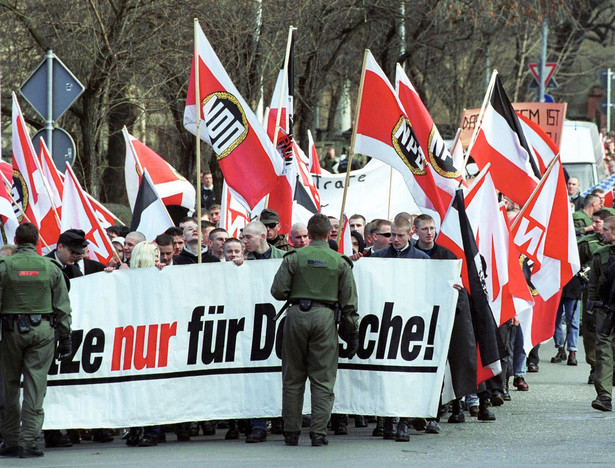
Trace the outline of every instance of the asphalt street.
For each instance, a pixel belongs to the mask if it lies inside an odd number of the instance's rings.
[[[225,430],[219,429],[214,437],[197,436],[189,442],[177,443],[173,433],[167,433],[167,442],[151,448],[128,447],[118,437],[113,443],[99,444],[85,441],[71,448],[46,449],[44,458],[23,460],[10,458],[0,459],[0,467],[55,467],[195,467],[210,466],[233,467],[253,466],[274,467],[317,466],[331,467],[458,466],[583,466],[594,465],[615,466],[615,414],[595,411],[590,405],[595,396],[594,387],[587,384],[589,368],[580,352],[578,367],[549,363],[555,353],[552,341],[542,345],[540,352],[540,372],[526,375],[530,391],[522,392],[511,389],[512,401],[493,409],[497,417],[495,422],[480,422],[466,414],[466,422],[462,424],[448,424],[446,415],[441,421],[441,434],[432,435],[410,430],[410,442],[404,443],[370,437],[374,424],[362,429],[355,429],[351,418],[347,437],[330,435],[328,447],[311,448],[307,428],[303,433],[298,447],[285,447],[282,435],[269,435],[267,443],[247,445],[243,439],[232,441],[224,441]],[[407,389],[408,398],[412,398],[412,389]]]

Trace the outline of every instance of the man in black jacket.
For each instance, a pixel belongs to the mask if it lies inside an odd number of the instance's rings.
[[[70,290],[70,280],[75,278],[105,270],[104,265],[98,262],[85,258],[88,242],[85,238],[85,231],[77,229],[70,229],[60,234],[58,239],[56,248],[46,256],[57,260],[61,265],[67,285],[67,289]],[[46,430],[44,433],[45,444],[47,448],[59,447],[69,447],[76,443],[80,443],[80,436],[78,430],[68,430],[68,437],[62,434],[60,430]],[[92,432],[94,442],[109,442],[114,440],[109,431],[102,429],[94,429]]]

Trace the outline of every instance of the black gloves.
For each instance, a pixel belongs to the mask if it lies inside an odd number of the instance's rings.
[[[358,331],[356,331],[349,336],[347,340],[346,338],[345,340],[348,346],[348,353],[347,357],[348,359],[352,359],[356,354],[359,348],[359,335]]]
[[[66,337],[60,338],[56,349],[56,360],[63,361],[71,357],[72,351],[72,346],[70,336]]]

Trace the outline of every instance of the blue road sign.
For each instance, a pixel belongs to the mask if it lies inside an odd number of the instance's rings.
[[[20,91],[29,104],[47,121],[55,121],[61,117],[64,113],[84,91],[84,87],[79,81],[61,61],[53,53],[53,58],[50,62],[46,57],[37,68],[21,86]],[[53,82],[52,87],[52,115],[48,116],[48,68],[51,61]]]

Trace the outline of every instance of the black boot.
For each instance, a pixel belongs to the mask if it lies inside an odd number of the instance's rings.
[[[297,446],[301,432],[297,431],[298,432],[286,432],[284,433],[284,437],[285,445],[290,446]]]
[[[461,403],[461,399],[457,399],[452,401],[452,413],[448,420],[448,423],[465,423],[465,417]]]
[[[377,417],[376,426],[373,431],[372,434],[373,437],[382,437],[384,434],[384,418],[382,417]]]
[[[228,421],[228,429],[225,435],[225,440],[234,440],[239,439],[240,435],[238,428],[237,420],[233,419]]]
[[[388,440],[394,440],[396,436],[397,428],[397,418],[393,417],[384,417],[384,428],[383,439]]]
[[[328,441],[325,435],[321,434],[318,434],[314,432],[310,432],[311,444],[311,445],[316,447],[319,446],[328,445]]]
[[[485,397],[480,397],[479,401],[479,405],[478,420],[485,421],[495,421],[496,419],[494,413],[489,410],[489,399]]]
[[[364,416],[362,415],[355,415],[355,427],[359,428],[363,428],[367,427],[367,422]]]
[[[331,423],[332,429],[336,435],[347,435],[348,433],[347,427],[348,423],[348,418],[346,414],[331,414]]]
[[[400,418],[400,420],[397,426],[397,430],[395,438],[395,441],[400,442],[408,442],[409,438],[407,420],[406,418]]]

